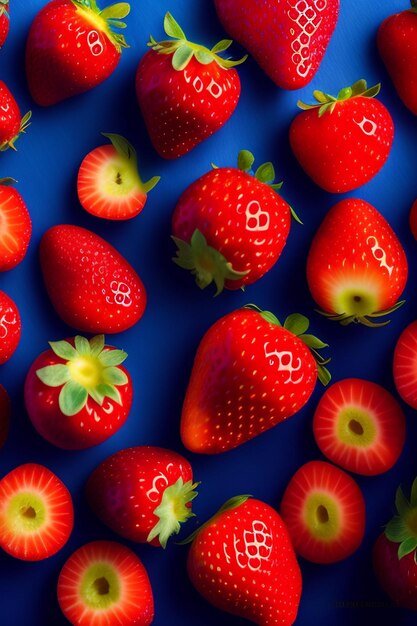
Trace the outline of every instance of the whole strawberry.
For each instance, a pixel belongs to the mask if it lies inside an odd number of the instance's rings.
[[[312,395],[318,375],[323,384],[327,384],[331,376],[325,367],[326,362],[316,350],[328,346],[313,336],[305,333],[310,325],[306,317],[296,314],[290,315],[282,326],[273,314],[249,305],[220,318],[205,334],[198,349],[183,406],[181,422],[181,435],[183,443],[190,451],[208,454],[220,453],[236,447],[289,417],[301,409]]]
[[[0,366],[9,360],[16,350],[20,341],[21,333],[21,321],[19,311],[15,303],[7,294],[0,290]]]
[[[116,333],[127,329],[137,323],[142,316],[146,306],[146,293],[143,283],[132,267],[111,245],[94,233],[86,229],[70,225],[58,225],[49,229],[42,238],[40,248],[40,258],[45,284],[52,303],[59,316],[70,326],[84,332]]]
[[[101,443],[117,432],[127,419],[132,403],[132,382],[129,374],[122,364],[128,356],[125,352],[106,345],[103,334],[88,340],[80,335],[66,341],[50,342],[51,349],[41,354],[33,363],[26,377],[24,392],[26,410],[34,426],[41,436],[54,445],[64,449],[83,449]]]
[[[262,164],[253,175],[252,168],[254,157],[249,151],[240,151],[238,161],[238,168],[216,168],[199,178],[183,193],[174,211],[172,223],[173,238],[178,248],[174,262],[182,268],[190,270],[195,275],[197,284],[201,289],[214,282],[217,288],[216,296],[225,288],[234,290],[255,282],[265,274],[277,261],[285,245],[290,226],[292,208],[276,193],[283,183],[274,184],[275,172],[272,163]]]
[[[228,501],[217,514],[193,534],[188,541],[192,540],[187,566],[190,580],[200,594],[219,609],[247,619],[262,626],[291,626],[296,619],[302,586],[301,574],[286,526],[278,513],[264,502],[241,495]]]
[[[4,45],[9,31],[9,0],[0,0],[0,49]]]
[[[322,60],[336,25],[339,13],[339,0],[304,0],[289,2],[276,2],[276,0],[259,0],[255,3],[251,0],[214,0],[218,16],[227,33],[246,48],[264,71],[278,86],[289,90],[302,88],[310,82],[318,69]]]
[[[379,537],[374,545],[373,558],[374,571],[382,587],[396,605],[412,610],[417,611],[417,535],[415,522],[417,515],[417,478],[412,485],[410,502],[405,496],[400,486],[397,490],[395,500],[397,513],[386,526],[385,530]]]
[[[169,538],[180,531],[181,524],[192,516],[191,503],[197,495],[195,489],[199,483],[193,483],[192,468],[186,459],[173,451],[151,446],[139,446],[121,450],[106,459],[94,470],[87,483],[87,495],[90,506],[100,519],[114,531],[129,540],[141,543],[148,542],[155,546],[161,546],[165,548]]]
[[[411,8],[390,16],[383,21],[379,29],[377,39],[378,50],[398,94],[405,105],[413,114],[417,115],[417,77],[415,71],[417,60],[417,0],[411,0]],[[407,3],[404,0],[404,8]]]
[[[40,106],[48,106],[91,89],[106,80],[116,68],[120,60],[122,48],[127,47],[124,37],[113,29],[127,26],[121,21],[130,13],[129,3],[122,2],[100,10],[95,0],[53,0],[44,6],[34,19],[28,37],[26,49],[26,71],[29,88],[33,98]]]
[[[0,80],[0,152],[7,150],[9,148],[16,150],[15,143],[21,134],[25,132],[30,123],[31,111],[25,114],[22,119],[20,111],[17,103],[12,94],[4,82]]]
[[[296,116],[290,127],[290,141],[292,149],[301,166],[317,185],[331,193],[341,193],[355,189],[365,184],[377,174],[386,162],[392,146],[394,134],[393,120],[385,106],[374,97],[380,92],[380,84],[368,89],[366,81],[360,80],[351,87],[342,89],[336,98],[317,90],[313,94],[318,103],[310,105],[298,101],[298,105],[303,111]]]
[[[408,265],[405,253],[392,228],[380,213],[370,204],[362,200],[349,198],[339,202],[329,211],[313,239],[307,261],[307,279],[311,294],[324,315],[345,325],[354,322],[372,326],[386,325],[389,321],[377,322],[378,319],[393,312],[402,305],[404,301],[398,301],[406,285],[408,273]]]
[[[139,104],[152,142],[157,152],[164,158],[173,159],[182,156],[222,127],[231,116],[237,105],[240,94],[240,80],[237,72],[233,67],[243,62],[246,57],[237,61],[222,58],[219,53],[228,49],[232,42],[228,40],[222,40],[210,50],[202,46],[188,41],[184,33],[171,14],[167,13],[164,22],[165,33],[173,39],[156,43],[152,36],[148,45],[152,49],[144,55],[138,66],[136,77],[136,91]]]
[[[22,261],[26,254],[30,241],[32,230],[32,224],[29,212],[23,199],[14,187],[10,186],[17,181],[10,178],[0,179],[0,272],[12,269]]]

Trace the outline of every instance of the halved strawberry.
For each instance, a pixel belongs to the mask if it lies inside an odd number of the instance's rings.
[[[153,622],[154,606],[151,585],[146,571],[140,559],[128,548],[115,542],[107,541],[95,541],[83,546],[73,553],[63,566],[58,581],[57,595],[60,607],[64,615],[73,626],[147,626]]]
[[[67,488],[53,472],[41,465],[30,463],[15,468],[0,481],[0,547],[9,554],[16,558],[32,561],[42,560],[54,554],[62,548],[68,540],[73,528],[73,508],[71,496]]]
[[[417,320],[409,325],[402,333],[397,342],[394,353],[393,366],[393,373],[395,385],[399,394],[404,401],[412,407],[417,409]]]
[[[317,407],[313,421],[313,428],[316,441],[323,454],[331,461],[350,471],[365,475],[375,475],[387,471],[396,463],[404,447],[406,426],[405,417],[400,406],[390,393],[379,385],[369,381],[351,378],[336,383],[326,390]]]
[[[291,479],[284,494],[281,505],[281,514],[290,533],[295,550],[299,555],[310,561],[317,563],[333,563],[349,557],[359,546],[363,538],[365,526],[365,503],[360,489],[354,480],[342,470],[329,463],[321,461],[311,461],[302,466]]]
[[[30,241],[32,230],[32,222],[27,208],[20,194],[10,185],[15,182],[12,178],[4,178],[0,180],[0,272],[14,268],[21,262],[26,254]]]
[[[0,447],[2,447],[5,443],[8,435],[10,418],[11,406],[10,399],[7,392],[4,387],[0,383]]]
[[[16,350],[20,341],[21,333],[21,318],[17,307],[15,303],[7,294],[0,290],[0,366],[9,360]]]
[[[159,181],[161,177],[154,177],[145,183],[141,180],[138,170],[137,155],[133,146],[122,135],[101,133],[110,140],[112,145],[105,145],[96,148],[85,157],[80,167],[77,184],[78,196],[81,204],[86,211],[97,217],[115,220],[123,220],[132,218],[139,214],[145,205],[148,193]]]

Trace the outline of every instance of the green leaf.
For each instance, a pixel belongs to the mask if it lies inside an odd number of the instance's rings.
[[[318,377],[320,382],[323,386],[327,386],[331,380],[331,374],[329,370],[324,366],[320,364],[317,365]]]
[[[324,104],[328,102],[328,96],[323,92],[318,90],[314,90],[316,91],[313,91],[313,96],[316,101],[322,104]]]
[[[322,349],[328,347],[328,344],[325,343],[316,337],[310,334],[302,334],[302,339],[305,344],[306,345],[310,348],[316,349],[317,350]]]
[[[410,536],[410,534],[405,521],[401,516],[396,516],[390,520],[385,529],[385,534],[387,538],[391,541],[395,543],[400,543],[406,539]]]
[[[68,361],[76,357],[77,355],[76,349],[68,342],[63,340],[64,341],[52,342],[48,342],[52,350],[56,355],[65,360]]]
[[[252,169],[252,166],[255,160],[254,156],[250,151],[246,150],[241,150],[238,155],[238,168],[243,171],[248,172]]]
[[[381,84],[378,84],[368,89],[360,95],[364,96],[362,97],[371,98],[376,97],[379,93],[381,88]]]
[[[201,64],[206,65],[211,64],[214,60],[212,54],[208,51],[207,51],[199,49],[194,53],[196,58]]]
[[[127,27],[126,23],[119,21],[120,20],[109,19],[108,22],[109,25],[114,28],[118,28],[123,29]]]
[[[125,2],[121,2],[123,3],[118,3],[107,7],[100,12],[100,16],[105,20],[112,19],[122,19],[128,16],[130,12],[130,5]]]
[[[110,133],[100,133],[105,137],[109,139],[114,147],[120,155],[130,161],[136,161],[136,150],[128,140],[122,136],[118,134]]]
[[[184,32],[176,21],[171,14],[167,12],[164,19],[164,30],[167,35],[175,39],[179,39],[186,40],[186,37]]]
[[[95,402],[101,406],[102,406],[104,400],[104,396],[98,388],[91,388],[89,389],[88,390],[88,394]]]
[[[103,334],[102,335],[98,335],[89,340],[90,348],[90,350],[91,356],[96,357],[100,354],[103,349],[105,345],[105,338]]]
[[[37,377],[46,385],[50,387],[58,387],[65,384],[71,378],[69,369],[66,365],[62,364],[57,364],[53,365],[47,366],[36,371]]]
[[[117,367],[109,367],[104,370],[103,375],[103,379],[106,384],[115,385],[120,385],[118,386],[124,385],[128,383],[128,378],[126,374],[122,370]]]
[[[284,328],[298,336],[304,334],[308,330],[309,326],[309,322],[308,318],[298,313],[290,314],[286,319],[284,323]]]
[[[121,396],[119,390],[115,386],[107,384],[100,384],[97,388],[98,392],[105,397],[109,398],[116,402],[120,405],[122,405],[122,401]]]
[[[155,176],[148,180],[147,182],[143,183],[143,190],[146,194],[154,188],[159,182],[161,178],[160,176]]]
[[[410,498],[411,506],[413,507],[417,507],[417,477],[416,477],[413,482],[411,490],[411,500]]]
[[[172,65],[175,70],[180,71],[184,69],[188,64],[194,54],[192,49],[188,45],[184,44],[177,48],[173,55],[172,60]]]
[[[61,390],[59,397],[59,406],[62,413],[67,416],[73,416],[80,412],[84,407],[88,398],[88,393],[86,389],[77,382],[70,380],[64,386]]]
[[[260,313],[263,319],[268,322],[275,325],[281,326],[281,325],[278,319],[272,312],[268,311],[261,311]]]
[[[90,345],[88,340],[84,337],[77,335],[75,338],[75,347],[79,355],[85,356],[90,354]]]
[[[216,53],[222,52],[226,50],[230,47],[233,42],[229,39],[224,39],[220,41],[211,49],[211,52]]]
[[[395,499],[395,505],[399,515],[402,516],[409,512],[410,508],[410,505],[403,492],[401,486],[399,486],[396,492]]]
[[[129,354],[121,350],[113,350],[105,349],[100,355],[100,361],[103,365],[107,367],[112,366],[116,366],[121,364],[125,361]]]
[[[406,539],[399,545],[398,552],[398,558],[400,559],[414,551],[417,547],[417,537],[410,537]]]
[[[270,183],[274,181],[275,177],[275,172],[273,164],[270,162],[268,162],[263,164],[257,169],[255,173],[255,177],[260,181],[266,183]]]

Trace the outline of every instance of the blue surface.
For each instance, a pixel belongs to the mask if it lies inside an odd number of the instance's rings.
[[[311,417],[322,391],[319,385],[306,408],[292,419],[230,453],[210,458],[187,454],[179,439],[179,415],[195,351],[204,331],[219,317],[249,301],[276,312],[281,319],[294,310],[310,315],[314,332],[331,344],[333,380],[354,376],[368,378],[394,391],[391,370],[393,347],[402,329],[416,317],[416,272],[417,246],[408,229],[408,211],[416,196],[417,121],[400,102],[376,53],[375,38],[378,25],[388,14],[407,8],[407,0],[384,2],[343,0],[339,23],[323,63],[312,84],[297,92],[280,92],[250,59],[239,70],[242,82],[242,96],[235,114],[221,131],[182,159],[169,163],[159,158],[151,147],[135,100],[134,77],[138,60],[145,51],[149,33],[161,38],[163,14],[170,9],[191,39],[212,45],[224,36],[211,0],[133,0],[126,36],[131,45],[113,76],[97,89],[52,108],[41,109],[32,103],[24,79],[24,49],[28,28],[44,0],[11,0],[12,25],[7,44],[0,54],[0,77],[12,89],[23,111],[33,108],[33,125],[18,142],[18,153],[7,152],[0,156],[0,176],[15,177],[32,215],[34,231],[28,255],[18,268],[0,276],[0,288],[16,299],[24,323],[21,343],[14,357],[0,369],[0,379],[13,398],[13,421],[9,441],[0,454],[0,476],[25,461],[44,463],[61,477],[74,495],[76,514],[74,535],[62,551],[43,563],[24,563],[0,554],[0,625],[59,626],[66,624],[58,608],[55,593],[57,576],[66,558],[84,542],[101,538],[117,538],[94,518],[84,501],[83,488],[90,471],[106,456],[128,445],[151,444],[170,447],[185,454],[193,464],[196,480],[203,481],[194,508],[199,520],[206,520],[229,496],[247,492],[277,507],[288,480],[303,462],[321,457],[312,437]],[[407,252],[410,268],[406,306],[392,316],[392,322],[387,328],[342,327],[323,319],[312,311],[314,305],[306,286],[305,265],[309,242],[328,209],[339,199],[316,188],[299,168],[288,147],[288,127],[296,111],[297,98],[309,100],[314,88],[332,93],[365,77],[369,84],[383,83],[380,99],[388,106],[396,125],[395,143],[388,163],[375,179],[351,195],[370,201],[391,222]],[[133,409],[126,425],[110,441],[88,451],[66,453],[54,448],[36,434],[26,416],[22,400],[23,381],[30,364],[52,339],[60,339],[72,334],[53,311],[42,284],[38,260],[38,243],[49,226],[67,222],[84,226],[107,238],[133,264],[145,283],[150,301],[141,323],[111,341],[130,352],[126,365],[133,376],[135,395]],[[305,222],[303,227],[293,224],[288,243],[275,269],[245,293],[227,292],[213,300],[211,291],[200,292],[189,276],[171,263],[170,218],[177,199],[186,186],[209,169],[211,161],[219,165],[234,164],[239,149],[252,149],[260,163],[271,159],[285,184],[282,193]],[[357,478],[366,498],[367,522],[365,541],[356,554],[344,562],[329,567],[302,563],[304,587],[297,625],[342,626],[373,623],[399,626],[417,623],[415,614],[393,608],[376,583],[370,564],[373,541],[393,512],[393,498],[398,482],[408,487],[417,472],[417,426],[415,412],[406,407],[408,434],[405,450],[394,470],[375,478]],[[76,197],[76,175],[80,162],[89,150],[101,143],[99,131],[124,133],[138,148],[143,179],[159,173],[163,179],[150,196],[144,212],[132,222],[108,223],[84,214]],[[216,610],[198,596],[188,581],[185,570],[186,548],[170,545],[166,551],[131,545],[143,560],[149,572],[155,595],[155,626],[237,626],[249,623]],[[232,49],[236,58],[243,52],[236,44]]]

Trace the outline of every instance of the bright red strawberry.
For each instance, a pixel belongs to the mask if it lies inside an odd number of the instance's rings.
[[[282,326],[273,314],[250,305],[220,318],[207,332],[201,342],[196,355],[182,411],[181,426],[181,436],[184,444],[190,451],[208,454],[220,453],[236,447],[274,426],[299,411],[308,401],[314,389],[318,375],[323,384],[327,384],[331,376],[324,366],[326,362],[316,350],[328,346],[307,332],[309,325],[307,318],[299,314],[290,315]]]
[[[83,208],[94,216],[114,220],[123,220],[133,218],[141,212],[147,200],[147,194],[159,181],[161,177],[154,177],[145,183],[141,180],[138,169],[136,149],[121,135],[101,133],[110,140],[112,145],[108,144],[94,149],[84,159],[80,167],[77,184],[78,197]]]
[[[174,211],[172,223],[173,238],[178,248],[174,262],[182,268],[190,270],[195,275],[197,284],[201,289],[214,282],[217,288],[216,296],[225,288],[234,290],[256,281],[269,271],[278,259],[285,245],[289,232],[292,208],[276,193],[283,183],[274,184],[275,172],[272,163],[262,164],[252,176],[253,155],[247,151],[240,151],[238,159],[238,168],[216,168],[204,175],[188,187],[181,197]]]
[[[329,460],[352,472],[370,476],[388,471],[397,461],[404,447],[406,428],[405,417],[398,403],[389,392],[379,385],[369,381],[353,378],[339,381],[326,390],[317,407],[313,421],[314,436],[321,451]]]
[[[290,90],[302,88],[310,82],[318,69],[336,25],[339,13],[339,0],[294,0],[294,2],[277,2],[273,0],[265,0],[255,3],[250,0],[215,0],[215,5],[220,21],[228,34],[246,48],[264,71],[279,87]]]
[[[417,611],[417,532],[416,528],[417,510],[417,478],[412,485],[410,502],[408,501],[400,487],[398,488],[395,499],[397,513],[386,526],[384,531],[379,537],[374,545],[373,558],[374,571],[382,587],[394,603],[401,607]]]
[[[58,477],[46,467],[36,464],[30,463],[17,467],[0,480],[0,547],[12,556],[23,560],[36,561],[47,558],[59,551],[68,540],[73,528],[73,508],[71,496],[68,490]]]
[[[17,103],[12,94],[4,82],[0,80],[0,152],[7,150],[9,148],[16,150],[15,144],[21,133],[25,133],[26,129],[30,125],[31,111],[25,114],[22,119],[20,111]]]
[[[383,21],[379,28],[377,40],[378,50],[398,94],[405,105],[413,114],[417,115],[417,80],[414,69],[417,62],[417,0],[410,0],[411,8],[390,16]]]
[[[182,156],[222,127],[235,110],[240,96],[240,80],[237,72],[233,67],[243,62],[246,58],[236,61],[222,58],[219,53],[228,49],[232,42],[228,40],[222,40],[210,50],[202,46],[188,41],[183,31],[170,14],[166,13],[164,24],[165,33],[173,39],[167,41],[157,42],[151,37],[149,44],[151,48],[143,57],[138,65],[136,77],[136,91],[139,104],[152,142],[157,152],[164,158],[173,159]]]
[[[339,202],[329,211],[314,237],[307,260],[307,279],[312,296],[325,316],[346,325],[352,322],[359,322],[368,326],[386,325],[388,321],[379,323],[374,320],[395,311],[404,301],[398,301],[406,285],[408,273],[408,267],[406,255],[392,228],[380,213],[372,206],[363,200],[350,198]]]
[[[336,98],[320,91],[313,92],[317,103],[312,105],[305,104],[299,101],[298,105],[303,111],[296,116],[290,127],[290,141],[292,149],[301,166],[312,180],[319,186],[331,193],[342,193],[361,187],[375,176],[385,164],[392,146],[394,134],[393,120],[385,106],[375,98],[380,89],[380,84],[368,89],[366,81],[360,80],[351,87],[342,89]]]
[[[4,387],[0,383],[0,449],[4,445],[7,439],[9,428],[11,410],[11,406],[10,399],[7,392]]]
[[[188,541],[193,540],[189,553],[187,566],[190,580],[201,595],[219,609],[245,618],[262,626],[291,626],[296,619],[302,586],[301,574],[287,529],[278,513],[264,502],[242,496],[229,500],[217,514],[193,534]]]
[[[308,560],[317,563],[332,563],[345,559],[356,551],[363,539],[365,528],[365,504],[363,496],[356,482],[346,473],[332,464],[321,461],[311,461],[302,466],[294,475],[286,488],[281,505],[281,515],[288,528],[296,553]]]
[[[9,360],[16,350],[20,341],[21,331],[21,321],[18,309],[14,301],[5,293],[0,290],[0,365]]]
[[[20,194],[10,185],[16,181],[10,178],[0,179],[0,272],[12,269],[18,265],[25,257],[30,240],[32,231],[32,224],[29,212]]]
[[[146,305],[146,292],[142,281],[127,261],[106,241],[87,229],[71,225],[59,225],[49,229],[42,238],[40,249],[40,258],[45,284],[52,303],[59,316],[70,326],[84,332],[95,333],[112,333],[121,332],[136,324],[143,315]]]
[[[393,370],[394,380],[398,393],[405,402],[415,409],[417,409],[417,321],[414,321],[402,332],[397,342],[395,349],[393,363]]]
[[[129,3],[122,2],[100,10],[95,0],[53,0],[45,5],[34,19],[29,34],[26,47],[26,71],[29,88],[33,98],[40,106],[49,106],[68,98],[90,90],[104,81],[114,72],[120,60],[122,49],[127,47],[124,37],[113,30],[126,26],[121,20],[130,13]]]
[[[59,576],[57,590],[59,605],[68,622],[74,626],[148,626],[153,622],[154,606],[152,590],[147,573],[140,559],[128,548],[118,543],[109,541],[95,541],[83,546],[70,556],[64,565]]]
[[[9,0],[0,0],[0,49],[4,45],[9,31]]]
[[[132,382],[129,374],[122,364],[127,357],[126,353],[105,344],[104,335],[99,335],[89,341],[83,337],[78,336],[67,341],[50,342],[51,349],[41,354],[32,365],[26,378],[24,394],[27,412],[36,430],[52,444],[64,449],[84,449],[101,443],[117,432],[127,419],[132,403]]]
[[[127,539],[141,543],[149,542],[153,545],[165,547],[170,536],[180,531],[180,525],[192,516],[191,502],[197,495],[196,488],[199,483],[193,483],[191,466],[185,458],[173,451],[151,446],[142,446],[120,450],[105,460],[94,470],[87,483],[87,495],[90,506],[100,519],[115,532]]]

